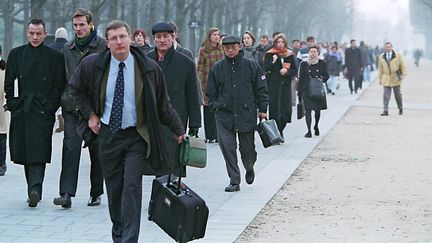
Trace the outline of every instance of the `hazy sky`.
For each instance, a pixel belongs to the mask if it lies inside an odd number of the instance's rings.
[[[408,13],[409,4],[409,0],[356,0],[357,9],[359,14],[364,15],[373,19],[387,20],[391,22],[392,24],[396,24],[400,17],[405,17]]]

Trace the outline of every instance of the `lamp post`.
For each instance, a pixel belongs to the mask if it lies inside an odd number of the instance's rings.
[[[197,30],[200,26],[200,21],[197,21],[195,16],[189,23],[189,27],[192,29],[191,34],[192,32],[192,36],[191,40],[192,44],[191,44],[194,55],[197,53],[196,42],[196,28]]]

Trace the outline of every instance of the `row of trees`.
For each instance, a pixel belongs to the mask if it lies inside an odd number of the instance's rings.
[[[432,48],[430,44],[432,41],[432,30],[430,27],[432,24],[432,2],[427,0],[410,0],[411,21],[416,31],[424,34],[426,42],[425,45],[425,56],[432,59]]]
[[[154,0],[140,1],[136,0],[2,0],[0,7],[3,26],[0,30],[3,35],[3,45],[6,52],[16,45],[24,43],[26,39],[25,32],[26,23],[31,18],[43,18],[47,24],[48,32],[53,34],[56,28],[64,26],[71,31],[71,16],[76,8],[80,7],[89,8],[93,13],[96,26],[102,32],[107,22],[113,19],[122,19],[129,23],[133,29],[140,27],[151,33],[151,26],[155,23],[161,21],[173,21],[178,25],[181,35],[182,44],[196,51],[208,29],[213,26],[220,28],[222,33],[239,35],[247,29],[258,35],[265,34],[271,35],[272,31],[282,31],[291,39],[297,38],[302,39],[309,35],[313,35],[322,40],[340,40],[343,35],[351,31],[352,14],[354,7],[353,0],[306,0],[302,1],[294,0]],[[192,21],[200,26],[189,28]]]

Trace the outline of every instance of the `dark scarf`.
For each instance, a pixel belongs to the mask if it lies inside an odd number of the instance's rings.
[[[75,42],[79,49],[82,49],[90,44],[93,39],[95,39],[97,34],[97,30],[95,28],[94,30],[90,32],[90,34],[86,37],[82,38],[78,38],[75,34]]]

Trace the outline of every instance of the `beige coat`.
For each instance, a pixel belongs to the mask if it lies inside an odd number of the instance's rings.
[[[384,86],[391,87],[397,86],[401,85],[401,80],[398,79],[397,75],[397,71],[400,70],[402,78],[403,77],[405,77],[407,73],[407,70],[404,62],[400,54],[396,53],[393,51],[392,57],[390,61],[390,65],[388,65],[386,58],[386,53],[380,56],[379,63],[379,76],[378,74],[379,83]]]
[[[8,133],[10,118],[10,113],[4,111],[3,106],[5,103],[4,83],[5,77],[5,71],[0,69],[0,106],[1,104],[0,111],[0,134],[4,134]]]

